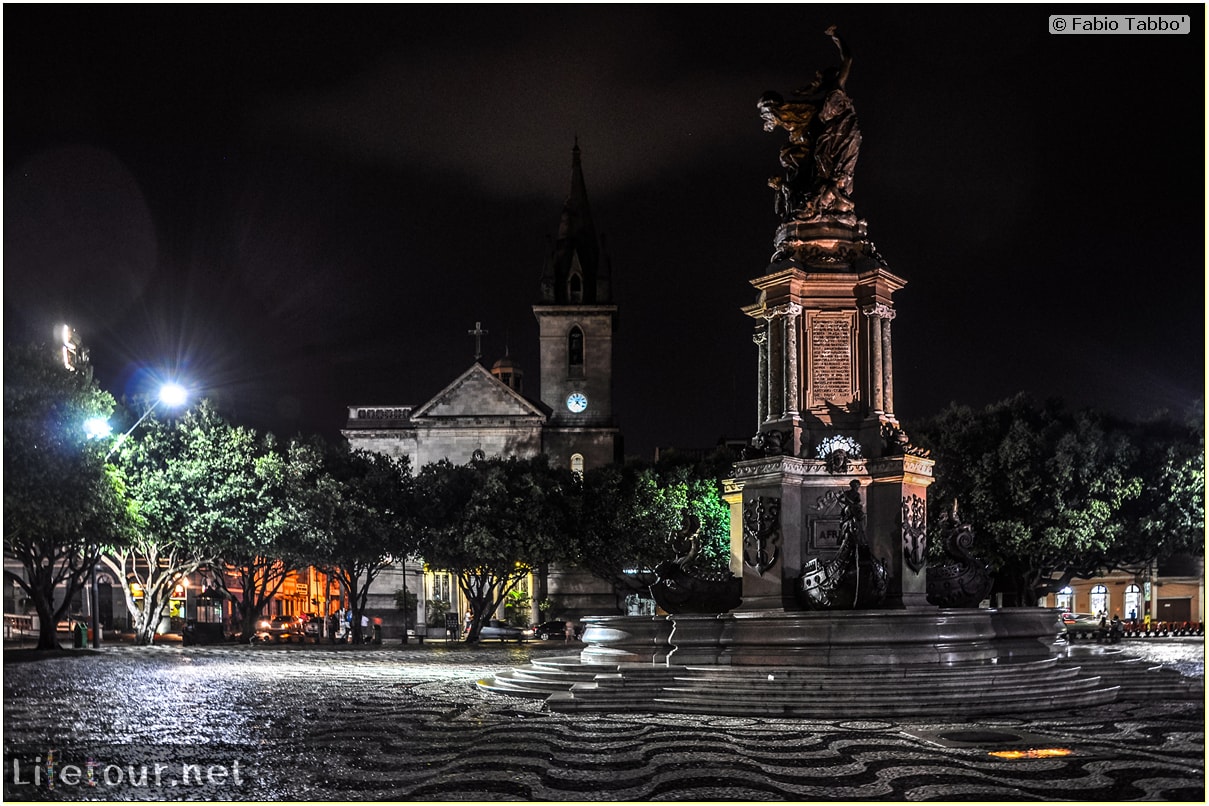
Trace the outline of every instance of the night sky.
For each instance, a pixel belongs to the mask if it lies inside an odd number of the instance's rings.
[[[839,60],[823,29],[836,23],[855,56],[848,85],[865,137],[854,181],[857,210],[891,269],[909,283],[895,298],[896,412],[906,428],[954,400],[980,406],[1022,391],[1137,417],[1161,408],[1182,412],[1204,392],[1205,7],[1163,7],[1193,17],[1192,35],[1050,35],[1045,6],[916,8],[790,4],[750,6],[157,6],[4,5],[4,340],[50,339],[55,322],[67,321],[81,332],[102,385],[117,396],[139,394],[150,379],[175,373],[241,423],[277,431],[336,434],[352,404],[422,404],[472,364],[474,322],[483,322],[486,365],[508,350],[527,372],[526,393],[537,396],[536,320],[539,277],[570,183],[572,147],[578,137],[592,211],[611,253],[619,318],[614,407],[630,455],[650,456],[655,446],[702,447],[755,432],[756,351],[742,307],[755,299],[749,280],[765,272],[777,223],[767,178],[777,173],[784,131],[764,132],[754,104],[766,89],[787,95]]]

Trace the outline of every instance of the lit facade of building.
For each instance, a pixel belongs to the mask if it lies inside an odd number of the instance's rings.
[[[1141,622],[1148,613],[1152,622],[1203,624],[1205,619],[1205,591],[1204,558],[1156,565],[1140,574],[1117,572],[1086,580],[1075,580],[1060,592],[1046,596],[1039,604],[1048,607],[1056,607],[1076,613],[1103,614],[1109,619],[1116,615],[1127,621],[1133,618]]]

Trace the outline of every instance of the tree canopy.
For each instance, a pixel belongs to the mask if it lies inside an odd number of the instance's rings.
[[[485,459],[458,466],[445,460],[422,467],[416,482],[416,511],[420,539],[419,552],[430,566],[453,572],[474,616],[468,640],[476,640],[483,620],[497,609],[520,579],[544,564],[567,558],[568,537],[573,531],[574,504],[579,482],[570,471],[551,467],[544,455],[530,459]]]
[[[230,601],[240,624],[240,640],[249,641],[264,610],[291,572],[302,566],[305,553],[305,531],[298,526],[299,520],[291,517],[293,494],[287,456],[271,434],[261,434],[247,428],[216,422],[214,468],[226,481],[209,496],[209,505],[213,510],[212,529],[209,539],[214,560],[209,569],[212,592]]]
[[[292,529],[307,535],[305,559],[336,577],[348,595],[354,643],[362,641],[362,617],[371,585],[384,568],[415,553],[417,546],[412,514],[412,478],[407,461],[376,453],[350,449],[347,443],[332,445],[317,439],[293,441],[289,454],[289,471],[292,475]]]
[[[56,626],[63,619],[103,548],[125,545],[138,521],[121,479],[104,460],[109,443],[89,440],[84,425],[89,418],[107,419],[116,407],[112,396],[98,388],[86,363],[67,369],[48,344],[6,346],[4,390],[4,556],[22,564],[24,577],[5,570],[5,580],[16,583],[40,617],[39,649],[51,649],[57,647]]]
[[[178,417],[165,420],[156,412],[141,424],[139,433],[121,444],[116,462],[137,505],[142,522],[134,538],[125,546],[108,554],[106,561],[121,581],[138,644],[153,643],[162,612],[180,581],[204,566],[216,564],[222,552],[246,539],[253,532],[259,512],[257,486],[250,482],[247,457],[257,439],[254,432],[230,425],[208,401],[201,401]]]
[[[1073,577],[1089,578],[1114,569],[1137,567],[1172,551],[1203,545],[1203,434],[1162,417],[1147,425],[1125,423],[1088,410],[1070,412],[1058,400],[1039,403],[1023,394],[978,410],[955,404],[913,429],[921,445],[931,448],[938,479],[929,491],[930,513],[937,515],[957,502],[963,520],[975,526],[975,553],[989,561],[996,574],[996,590],[1004,593],[1009,603],[1032,606],[1040,596],[1064,587]]]
[[[681,529],[687,515],[694,515],[700,523],[700,553],[702,565],[721,570],[729,565],[729,509],[720,496],[720,481],[729,462],[711,460],[700,462],[674,456],[656,464],[634,463],[604,466],[591,470],[584,476],[582,501],[574,543],[574,561],[596,576],[613,584],[617,592],[645,591],[654,580],[653,569],[662,562],[673,558],[674,550],[668,540]]]

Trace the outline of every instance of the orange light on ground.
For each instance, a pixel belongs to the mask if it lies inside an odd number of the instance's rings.
[[[1062,757],[1072,755],[1073,751],[1065,748],[1032,748],[1025,750],[1013,750],[991,751],[988,754],[995,757],[1012,760],[1019,759],[1030,759]]]

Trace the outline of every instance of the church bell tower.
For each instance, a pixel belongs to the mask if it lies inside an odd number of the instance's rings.
[[[612,406],[613,336],[617,321],[617,307],[612,301],[610,263],[594,225],[588,201],[577,142],[573,149],[571,189],[563,209],[557,238],[542,273],[540,302],[532,307],[539,324],[540,369],[539,399],[552,411],[544,436],[544,451],[554,463],[579,471],[618,461],[621,457],[621,436],[614,423]]]

